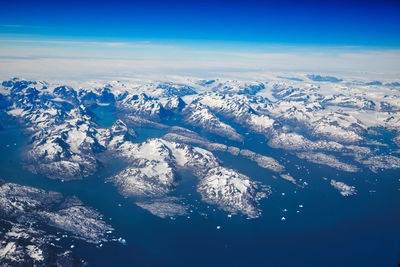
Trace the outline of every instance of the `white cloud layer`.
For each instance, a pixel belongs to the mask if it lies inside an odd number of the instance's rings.
[[[82,79],[173,75],[171,74],[198,76],[255,76],[267,72],[309,72],[342,74],[361,76],[394,78],[399,77],[400,69],[400,50],[325,47],[295,47],[275,46],[273,50],[266,47],[247,46],[227,47],[222,44],[214,46],[186,44],[175,45],[154,43],[145,41],[137,42],[62,41],[58,40],[27,40],[9,39],[0,41],[0,78],[6,79],[12,76],[41,79]]]

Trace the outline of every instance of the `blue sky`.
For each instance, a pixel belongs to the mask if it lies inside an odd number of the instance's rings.
[[[45,1],[25,1],[3,0],[1,5],[0,30],[3,36],[29,36],[37,38],[118,40],[146,40],[181,41],[185,40],[198,41],[229,41],[240,42],[307,45],[335,45],[360,46],[400,47],[400,1],[274,1],[150,1]]]
[[[187,69],[242,70],[255,70],[336,71],[383,72],[400,73],[400,1],[277,1],[150,1],[73,1],[40,1],[29,1],[3,0],[1,4],[0,27],[0,76],[34,74],[41,69],[43,73],[69,71],[73,77],[74,71],[86,71],[90,68],[106,74],[112,59],[118,73],[133,66],[146,66],[154,71]]]

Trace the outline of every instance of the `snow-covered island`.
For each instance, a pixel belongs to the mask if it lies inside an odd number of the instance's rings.
[[[77,197],[66,197],[59,193],[11,183],[0,180],[0,227],[0,265],[5,266],[19,266],[21,262],[25,264],[42,266],[49,265],[68,265],[79,266],[84,264],[69,249],[53,244],[63,236],[79,239],[94,244],[110,241],[107,233],[111,233],[114,229],[102,219],[102,215],[93,209],[85,205]]]
[[[342,196],[348,196],[355,195],[357,191],[356,190],[354,186],[350,186],[342,182],[337,181],[333,179],[332,179],[330,183],[333,187],[339,191]]]

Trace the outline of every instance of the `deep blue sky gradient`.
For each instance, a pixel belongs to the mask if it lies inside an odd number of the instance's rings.
[[[128,3],[120,1],[30,1],[3,0],[1,4],[0,33],[3,37],[33,37],[38,38],[116,40],[124,41],[131,40],[159,40],[222,41],[293,45],[375,46],[396,48],[400,47],[400,1],[234,1],[132,1]]]

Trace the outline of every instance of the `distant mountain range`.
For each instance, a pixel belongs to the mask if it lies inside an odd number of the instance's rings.
[[[87,83],[78,88],[53,82],[29,81],[16,78],[3,82],[0,88],[0,112],[18,121],[28,138],[23,161],[26,169],[53,179],[68,180],[83,179],[104,167],[110,158],[118,158],[128,165],[114,176],[108,177],[106,181],[113,182],[123,196],[135,198],[137,205],[159,217],[181,216],[188,214],[188,208],[182,199],[170,196],[180,182],[178,170],[187,170],[198,178],[197,190],[203,201],[230,213],[255,218],[263,213],[258,207],[259,200],[271,194],[271,186],[256,181],[234,169],[225,167],[215,153],[221,151],[245,158],[272,172],[284,182],[290,182],[299,188],[307,187],[307,183],[296,177],[296,173],[288,173],[285,161],[272,155],[259,153],[246,146],[247,135],[259,135],[266,141],[259,146],[282,150],[303,160],[351,173],[400,168],[400,97],[398,93],[398,82],[353,82],[330,76],[309,75],[300,78],[279,76],[275,81],[206,80],[187,78],[186,82],[136,81],[116,81],[100,85]],[[62,215],[51,213],[40,206],[35,213],[57,227],[57,216],[69,216],[66,212],[71,208],[89,209],[80,202],[78,206],[69,204],[62,209]],[[94,111],[100,106],[113,106],[115,121],[111,127],[103,127]],[[78,229],[65,229],[89,241],[97,240],[112,227],[99,222],[95,225],[100,229],[88,237]],[[165,130],[165,135],[138,142],[137,129],[145,127]],[[1,186],[5,191],[0,200],[6,203],[11,186],[21,194],[29,194],[34,188],[23,188],[5,183]],[[356,189],[339,181],[332,180],[332,185],[340,191],[343,196],[354,194]],[[5,215],[1,217],[8,227],[22,229],[20,220],[14,221]],[[26,248],[22,248],[35,262],[45,259]],[[83,216],[101,216],[91,211],[82,211]],[[11,204],[0,205],[3,214]],[[13,259],[3,259],[8,262],[13,263]]]

